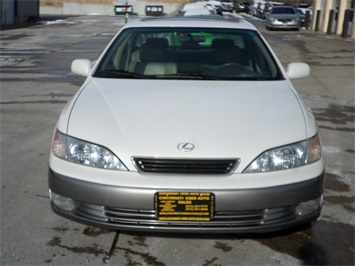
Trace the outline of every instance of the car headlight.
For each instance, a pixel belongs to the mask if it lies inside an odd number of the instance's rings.
[[[52,147],[52,153],[58,157],[74,163],[95,167],[100,168],[127,171],[127,169],[124,165],[112,152],[105,148],[101,146],[81,140],[68,136],[56,130],[53,140]]]
[[[321,147],[321,143],[320,138],[318,133],[315,136],[307,140],[300,142],[276,148],[269,150],[264,152],[253,161],[244,171],[246,173],[267,172],[272,171],[283,170],[303,166],[314,162],[320,159],[322,154]]]

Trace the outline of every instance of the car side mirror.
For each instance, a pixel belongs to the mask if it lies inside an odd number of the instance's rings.
[[[72,72],[81,76],[87,77],[91,72],[92,68],[92,63],[90,60],[86,59],[77,59],[73,61],[71,65],[71,70]]]
[[[290,79],[299,79],[308,77],[310,74],[310,68],[308,64],[299,62],[292,62],[294,63],[290,63],[287,68],[287,74]]]

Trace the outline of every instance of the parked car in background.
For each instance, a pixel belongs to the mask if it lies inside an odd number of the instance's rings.
[[[309,12],[310,16],[311,19],[313,15],[313,9],[311,8],[301,8],[297,7],[296,9],[301,10],[304,15],[307,15],[307,12]]]
[[[222,7],[218,5],[217,1],[200,1],[202,2],[197,2],[189,4],[184,5],[180,13],[181,16],[188,16],[203,15],[207,15],[222,14],[221,8]]]
[[[283,3],[277,2],[275,2],[267,1],[264,6],[264,7],[263,11],[261,15],[261,19],[265,19],[266,17],[269,13],[272,7],[277,6],[283,5]]]
[[[207,9],[213,11],[215,10],[215,8],[213,4],[205,1],[199,1],[201,2],[196,2],[184,5],[182,9],[182,11],[192,10]]]
[[[211,5],[215,8],[216,12],[216,13],[221,15],[223,10],[223,5],[220,1],[214,0],[209,0],[211,1],[207,1],[207,4]]]
[[[263,14],[266,3],[267,2],[258,2],[257,7],[257,17],[261,19],[263,18]]]
[[[264,6],[261,17],[261,19],[265,19],[265,16],[269,13],[272,6],[268,1]]]
[[[313,12],[313,8],[311,6],[305,7],[301,5],[302,6],[297,6],[296,9],[302,20],[303,17],[306,22],[306,20],[308,15],[308,21],[312,21]],[[304,21],[303,26],[306,26]],[[302,21],[301,24],[302,26]]]
[[[305,3],[298,3],[300,4],[295,4],[294,7],[299,8],[312,8],[312,5]]]
[[[242,2],[239,2],[238,7],[238,12],[245,13],[249,13],[250,5],[250,3],[246,1]]]
[[[252,16],[256,16],[255,17],[257,16],[257,11],[258,3],[254,1],[249,7],[249,11],[248,14]]]
[[[222,3],[223,7],[222,7],[224,12],[232,12],[234,7],[233,4],[233,0],[218,0]]]
[[[197,9],[193,9],[183,10],[181,14],[183,16],[199,16],[212,15],[217,14],[214,11],[207,8],[201,8]]]
[[[296,8],[297,14],[299,15],[300,21],[300,25],[301,27],[305,27],[306,25],[305,26],[306,17],[302,10],[298,8]]]
[[[286,71],[266,41],[254,26],[243,19],[229,19],[223,16],[147,18],[130,21],[121,28],[94,65],[89,59],[76,59],[71,66],[72,72],[86,77],[84,84],[64,108],[55,127],[49,160],[48,182],[51,207],[55,213],[77,222],[113,230],[180,232],[198,233],[269,232],[311,223],[319,217],[322,209],[324,178],[324,165],[319,131],[314,117],[292,85],[291,80],[306,77],[310,74],[309,65],[300,62],[290,63]]]
[[[268,30],[279,29],[288,29],[299,30],[301,25],[300,23],[301,23],[300,17],[297,12],[295,8],[291,6],[274,6],[267,15],[266,18],[266,27]]]

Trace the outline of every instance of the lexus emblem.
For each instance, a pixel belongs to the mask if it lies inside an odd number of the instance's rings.
[[[181,151],[185,152],[189,152],[193,150],[194,150],[195,146],[191,143],[187,142],[183,142],[183,143],[178,144],[177,148]]]

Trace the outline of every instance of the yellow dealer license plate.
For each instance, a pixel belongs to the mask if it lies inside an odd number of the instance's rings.
[[[207,222],[213,219],[214,210],[215,204],[215,194],[208,192],[156,192],[154,201],[156,214],[156,218],[161,221],[186,221]]]

